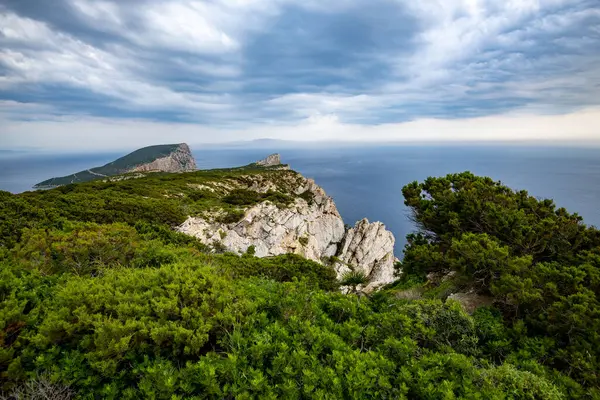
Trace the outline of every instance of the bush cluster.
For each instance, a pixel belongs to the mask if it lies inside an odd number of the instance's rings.
[[[403,189],[405,204],[412,209],[414,219],[420,228],[420,233],[409,236],[402,266],[408,276],[425,276],[432,273],[442,274],[452,272],[452,277],[443,283],[455,291],[472,291],[493,297],[495,306],[501,311],[507,326],[519,331],[520,346],[532,355],[537,362],[557,370],[587,387],[600,388],[600,241],[600,230],[584,225],[581,217],[556,207],[551,200],[538,200],[524,191],[515,191],[497,182],[468,173],[461,173],[439,178],[429,178],[423,183],[413,182]]]
[[[399,283],[368,296],[358,293],[365,277],[355,273],[338,283],[332,267],[291,255],[256,259],[254,247],[243,255],[210,253],[207,247],[171,228],[192,210],[219,205],[229,210],[255,200],[256,195],[237,191],[227,200],[215,194],[196,196],[188,184],[235,177],[231,170],[184,174],[159,174],[134,181],[95,182],[18,195],[0,194],[0,398],[55,395],[81,399],[310,399],[599,399],[599,351],[600,235],[595,228],[585,226],[578,216],[488,179],[465,173],[408,184],[402,191],[421,231],[410,236],[400,268],[404,271]],[[492,305],[468,314],[458,302],[445,299],[450,292],[462,291],[490,297]],[[399,292],[416,289],[425,297],[411,301]],[[339,291],[340,283],[353,287],[347,295]]]

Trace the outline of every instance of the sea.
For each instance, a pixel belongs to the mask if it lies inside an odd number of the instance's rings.
[[[361,146],[345,146],[264,148],[246,148],[241,146],[229,148],[192,148],[199,168],[204,169],[234,167],[248,164],[275,152],[280,153],[282,161],[307,177],[313,178],[333,198],[345,222],[351,225],[363,218],[373,221],[382,221],[396,236],[396,254],[401,255],[406,235],[415,230],[409,211],[404,205],[401,188],[412,181],[421,181],[430,176],[438,176],[465,171],[499,180],[513,189],[524,189],[537,198],[552,198],[557,205],[582,216],[586,224],[600,227],[600,147],[582,148],[575,147],[496,145],[400,145],[388,146],[365,145]],[[125,153],[63,154],[0,151],[0,190],[18,193],[32,189],[33,185],[50,177],[66,175],[112,161]]]

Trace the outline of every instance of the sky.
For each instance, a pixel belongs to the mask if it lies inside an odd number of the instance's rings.
[[[600,143],[600,0],[200,0],[0,0],[0,149],[116,149],[168,142],[213,143],[264,138],[309,141],[556,141],[572,143]]]

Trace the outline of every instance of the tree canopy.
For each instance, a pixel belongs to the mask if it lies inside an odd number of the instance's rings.
[[[572,377],[584,385],[598,388],[600,384],[600,252],[600,232],[595,228],[584,225],[581,217],[556,207],[551,200],[538,200],[524,191],[514,191],[500,183],[468,173],[461,173],[439,178],[429,178],[423,183],[414,182],[403,188],[405,204],[411,208],[421,232],[410,236],[402,266],[407,273],[419,275],[453,273],[449,281],[453,291],[473,291],[492,296],[496,307],[501,310],[507,326],[520,331],[520,340],[538,344],[532,349],[538,361]]]

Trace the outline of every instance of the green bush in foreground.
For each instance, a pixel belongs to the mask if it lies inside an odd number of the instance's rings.
[[[405,204],[413,210],[413,217],[422,230],[419,234],[409,236],[403,266],[408,275],[444,274],[452,271],[454,275],[446,283],[451,283],[456,291],[472,291],[492,297],[496,306],[502,311],[507,325],[519,330],[519,340],[523,349],[535,359],[596,390],[600,387],[600,263],[600,231],[584,225],[578,214],[569,214],[564,208],[556,208],[551,200],[538,200],[523,191],[516,192],[488,178],[479,178],[467,172],[440,178],[429,178],[423,183],[414,182],[403,189]]]
[[[383,311],[377,311],[369,300],[317,290],[302,282],[279,283],[255,278],[235,281],[217,275],[209,268],[178,263],[157,268],[107,270],[102,277],[73,277],[54,287],[52,295],[43,299],[35,310],[22,311],[22,318],[33,312],[37,315],[33,324],[24,327],[4,378],[16,381],[43,371],[55,382],[70,387],[81,397],[119,398],[221,398],[225,397],[292,398],[308,397],[339,398],[400,398],[485,395],[489,398],[504,398],[505,389],[530,398],[561,398],[561,391],[546,378],[505,365],[501,367],[476,365],[478,334],[476,323],[456,304],[437,301],[402,302],[389,299]]]

